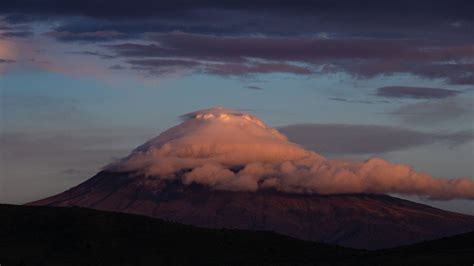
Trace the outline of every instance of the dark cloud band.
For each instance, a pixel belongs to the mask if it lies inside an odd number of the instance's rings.
[[[421,87],[399,86],[388,86],[382,87],[377,89],[376,95],[389,98],[403,98],[426,99],[435,99],[446,98],[458,95],[460,91],[445,89],[435,88]]]
[[[449,134],[431,133],[416,131],[403,128],[373,125],[330,124],[298,124],[278,128],[278,130],[286,135],[292,141],[312,150],[325,154],[373,154],[397,150],[401,150],[417,146],[430,144],[442,141],[457,144],[463,143],[474,139],[474,133],[471,131],[462,131]]]

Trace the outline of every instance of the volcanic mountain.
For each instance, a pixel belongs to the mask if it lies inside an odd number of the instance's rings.
[[[437,199],[474,198],[474,182],[467,178],[449,179],[435,178],[412,170],[409,166],[392,164],[379,158],[372,158],[364,162],[339,161],[331,160],[288,141],[286,137],[250,114],[222,108],[213,108],[184,115],[182,123],[168,130],[136,149],[127,157],[108,166],[89,180],[60,194],[31,203],[30,205],[79,206],[103,210],[140,214],[203,227],[269,230],[299,238],[360,248],[376,249],[397,246],[474,230],[474,217],[445,211],[393,197],[385,194],[405,194]]]

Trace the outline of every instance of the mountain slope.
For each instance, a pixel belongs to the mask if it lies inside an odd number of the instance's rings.
[[[474,250],[474,232],[453,237],[388,250],[372,251],[357,250],[298,240],[268,232],[256,232],[236,230],[215,230],[192,227],[141,216],[100,211],[81,208],[64,208],[0,205],[0,264],[5,265],[230,265],[456,265],[472,265]]]
[[[66,206],[79,206],[103,210],[138,214],[175,221],[181,223],[210,228],[231,228],[257,230],[269,230],[302,239],[337,244],[349,247],[375,249],[391,247],[447,236],[474,230],[474,217],[450,212],[384,195],[364,194],[309,195],[284,193],[271,190],[255,192],[236,192],[215,190],[199,185],[183,185],[180,181],[159,179],[132,173],[113,173],[104,171],[80,185],[58,195],[32,203],[31,205]]]
[[[36,205],[63,206],[79,206],[103,210],[140,214],[208,228],[231,228],[257,230],[268,230],[302,239],[337,244],[349,247],[377,249],[397,246],[474,230],[474,217],[445,211],[383,195],[389,193],[448,199],[459,198],[474,199],[474,181],[467,178],[446,179],[433,177],[417,172],[407,165],[393,164],[379,158],[371,158],[363,162],[332,160],[289,141],[284,135],[249,113],[218,107],[189,113],[181,117],[183,122],[163,132],[132,151],[128,156],[109,165],[101,172],[87,181],[61,194],[31,204]]]

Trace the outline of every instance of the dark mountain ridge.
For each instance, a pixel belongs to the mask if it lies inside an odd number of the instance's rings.
[[[474,250],[474,232],[447,238],[391,249],[374,251],[358,250],[331,245],[299,240],[270,232],[198,228],[137,215],[107,212],[83,208],[0,205],[0,264],[5,265],[164,265],[367,265],[472,265]]]

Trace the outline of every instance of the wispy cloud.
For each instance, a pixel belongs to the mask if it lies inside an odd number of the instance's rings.
[[[119,57],[129,60],[135,57],[140,59],[142,63],[146,57],[152,60],[170,59],[191,60],[202,65],[204,61],[210,66],[208,72],[221,75],[240,75],[279,72],[308,75],[313,73],[346,72],[360,78],[369,78],[374,76],[401,73],[411,73],[422,77],[435,78],[444,78],[455,84],[469,84],[474,71],[471,63],[465,63],[472,59],[472,45],[440,44],[434,42],[414,40],[370,39],[353,38],[327,39],[308,37],[269,37],[241,36],[221,36],[181,33],[170,33],[168,34],[155,34],[152,39],[156,42],[150,44],[130,43],[107,45],[103,46]],[[452,64],[447,61],[454,61],[458,63]]]
[[[249,85],[251,86],[246,86],[246,88],[253,90],[264,90],[262,87],[253,85]]]
[[[424,101],[416,103],[402,105],[386,113],[398,118],[403,122],[409,124],[438,124],[457,121],[457,122],[464,121],[468,125],[472,122],[472,118],[474,114],[474,104],[471,98],[465,98],[456,97],[433,101]]]
[[[385,87],[381,87],[376,90],[376,95],[378,96],[390,98],[402,98],[425,99],[438,99],[452,97],[457,95],[461,93],[461,91],[445,89],[437,88],[422,87],[402,86],[387,86]]]

